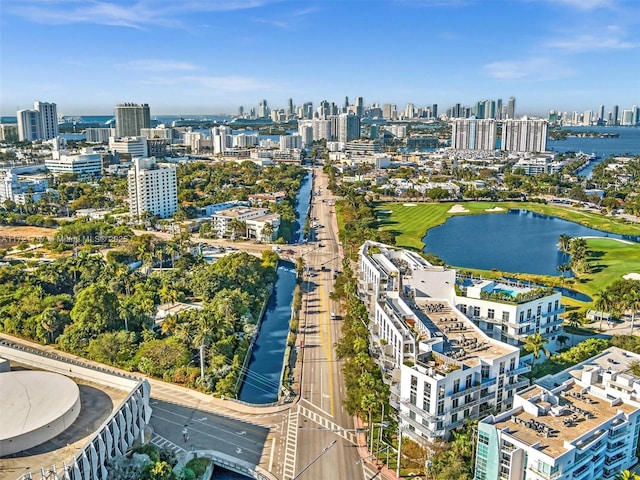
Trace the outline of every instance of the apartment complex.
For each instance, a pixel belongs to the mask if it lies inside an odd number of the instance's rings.
[[[57,105],[54,103],[35,101],[33,110],[25,109],[16,111],[17,120],[18,136],[20,141],[49,140],[55,138],[58,134]]]
[[[146,212],[164,219],[171,216],[177,211],[177,190],[176,169],[175,165],[158,164],[154,157],[148,158],[133,158],[133,164],[128,173],[128,184],[130,211],[131,218],[140,217]]]
[[[417,254],[375,242],[366,241],[359,251],[358,289],[360,298],[366,303],[372,319],[372,340],[374,352],[380,363],[385,381],[390,384],[392,395],[391,402],[399,411],[399,423],[406,433],[415,438],[445,438],[466,419],[482,418],[491,411],[501,411],[512,408],[515,391],[528,385],[528,380],[518,377],[531,369],[520,362],[519,348],[492,338],[484,332],[458,309],[455,287],[457,271],[445,267],[433,266]]]
[[[267,209],[263,208],[254,208],[243,206],[234,206],[217,211],[211,215],[213,227],[218,238],[235,238],[239,237],[254,238],[263,242],[271,242],[277,239],[280,222],[280,214],[272,213]]]
[[[501,149],[505,151],[520,152],[545,152],[547,147],[548,123],[546,120],[538,119],[527,119],[526,117],[520,120],[505,120],[503,124]]]
[[[495,339],[515,346],[522,345],[528,335],[539,333],[548,340],[546,348],[553,353],[557,348],[557,337],[562,334],[562,319],[560,315],[565,312],[561,302],[562,294],[549,289],[537,288],[523,285],[517,282],[500,281],[464,278],[458,284],[461,294],[456,297],[456,307],[482,330]]]
[[[480,150],[487,151],[496,149],[497,127],[496,119],[477,119],[473,117],[471,118],[456,119],[453,121],[451,145],[453,149],[472,150]]]
[[[150,109],[148,104],[123,103],[115,106],[116,136],[121,137],[133,137],[141,135],[141,128],[151,128]]]
[[[500,414],[490,416],[479,422],[475,474],[477,480],[567,480],[614,479],[620,471],[633,467],[637,462],[636,453],[640,428],[640,378],[630,373],[631,365],[640,361],[640,355],[612,347],[597,356],[557,374],[540,379],[538,384],[516,394],[513,408]]]

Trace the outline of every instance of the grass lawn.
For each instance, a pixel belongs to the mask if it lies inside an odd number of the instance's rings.
[[[443,223],[451,216],[458,215],[484,214],[496,207],[507,209],[518,208],[558,217],[594,228],[615,233],[634,235],[640,235],[640,225],[626,224],[616,219],[578,210],[572,208],[534,203],[506,202],[459,202],[469,212],[459,213],[449,213],[454,203],[415,203],[410,205],[407,201],[406,205],[402,203],[382,203],[376,206],[382,229],[392,231],[396,236],[396,246],[419,251],[425,248],[422,240],[427,230]],[[567,278],[565,286],[581,291],[591,296],[629,272],[640,272],[640,245],[634,244],[628,245],[612,239],[587,239],[588,247],[593,253],[589,261],[593,266],[593,272],[576,280]],[[520,275],[524,278],[556,284],[562,283],[560,277],[548,277]],[[496,272],[472,270],[488,277]],[[584,307],[583,302],[571,301],[571,306]]]

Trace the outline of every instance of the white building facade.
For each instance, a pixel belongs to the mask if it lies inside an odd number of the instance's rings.
[[[501,150],[517,152],[545,152],[547,147],[548,127],[548,121],[541,119],[527,119],[526,117],[521,120],[504,120],[503,125]]]
[[[489,416],[478,424],[475,480],[585,480],[598,479],[613,480],[622,470],[634,468],[638,461],[636,455],[640,425],[640,378],[629,373],[630,364],[640,361],[640,355],[612,347],[585,362],[552,376],[544,377],[535,385],[516,394],[513,408],[503,413]]]
[[[176,169],[175,165],[156,163],[156,158],[133,158],[133,165],[128,173],[128,183],[130,214],[132,218],[141,217],[145,211],[164,219],[170,217],[177,211],[177,188]]]

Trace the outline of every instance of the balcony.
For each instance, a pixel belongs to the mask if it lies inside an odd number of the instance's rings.
[[[541,477],[547,480],[554,480],[561,477],[561,475],[560,471],[558,471],[551,473],[545,473],[539,470],[532,465],[530,465],[526,468],[536,475]]]
[[[605,464],[608,469],[612,469],[612,468],[620,465],[622,461],[626,459],[626,455],[622,454],[618,454],[612,457],[607,456],[605,460]]]
[[[466,403],[462,404],[457,407],[450,410],[450,413],[457,413],[466,409],[469,409],[477,405],[480,401],[480,399],[476,399]]]
[[[475,385],[451,394],[449,397],[452,399],[458,398],[475,392],[484,387],[485,386],[481,384],[479,385]]]
[[[412,403],[406,398],[400,398],[400,404],[406,407],[417,415],[430,419],[431,421],[435,421],[437,418],[436,416],[426,411],[421,409]]]
[[[618,454],[623,452],[623,451],[628,445],[624,442],[620,442],[613,445],[607,444],[607,454],[609,457],[613,457]]]
[[[589,469],[590,465],[591,464],[587,463],[573,472],[573,477],[576,478],[580,477],[582,475]]]
[[[529,379],[522,379],[524,380],[519,380],[519,381],[512,384],[506,384],[504,387],[505,391],[508,391],[521,388],[529,385]]]
[[[426,426],[419,422],[407,416],[401,415],[400,420],[404,423],[410,425],[416,430],[420,432],[423,435],[427,437],[433,437],[433,431]]]
[[[509,377],[522,374],[527,373],[531,371],[531,366],[526,364],[520,364],[516,369],[510,370],[506,372],[506,376]]]
[[[543,317],[547,317],[555,315],[559,315],[565,312],[565,308],[563,307],[559,307],[558,309],[554,309],[550,312],[542,312],[541,315]]]

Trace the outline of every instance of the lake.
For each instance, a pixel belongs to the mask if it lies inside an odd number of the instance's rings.
[[[488,214],[451,217],[442,225],[430,229],[422,240],[425,245],[424,251],[438,256],[448,264],[463,268],[490,270],[495,269],[502,272],[523,273],[559,276],[558,265],[569,262],[569,257],[558,250],[557,243],[560,235],[565,234],[574,237],[592,236],[625,239],[638,242],[639,238],[613,234],[590,228],[558,218],[539,214],[524,210],[511,210],[502,214]]]

